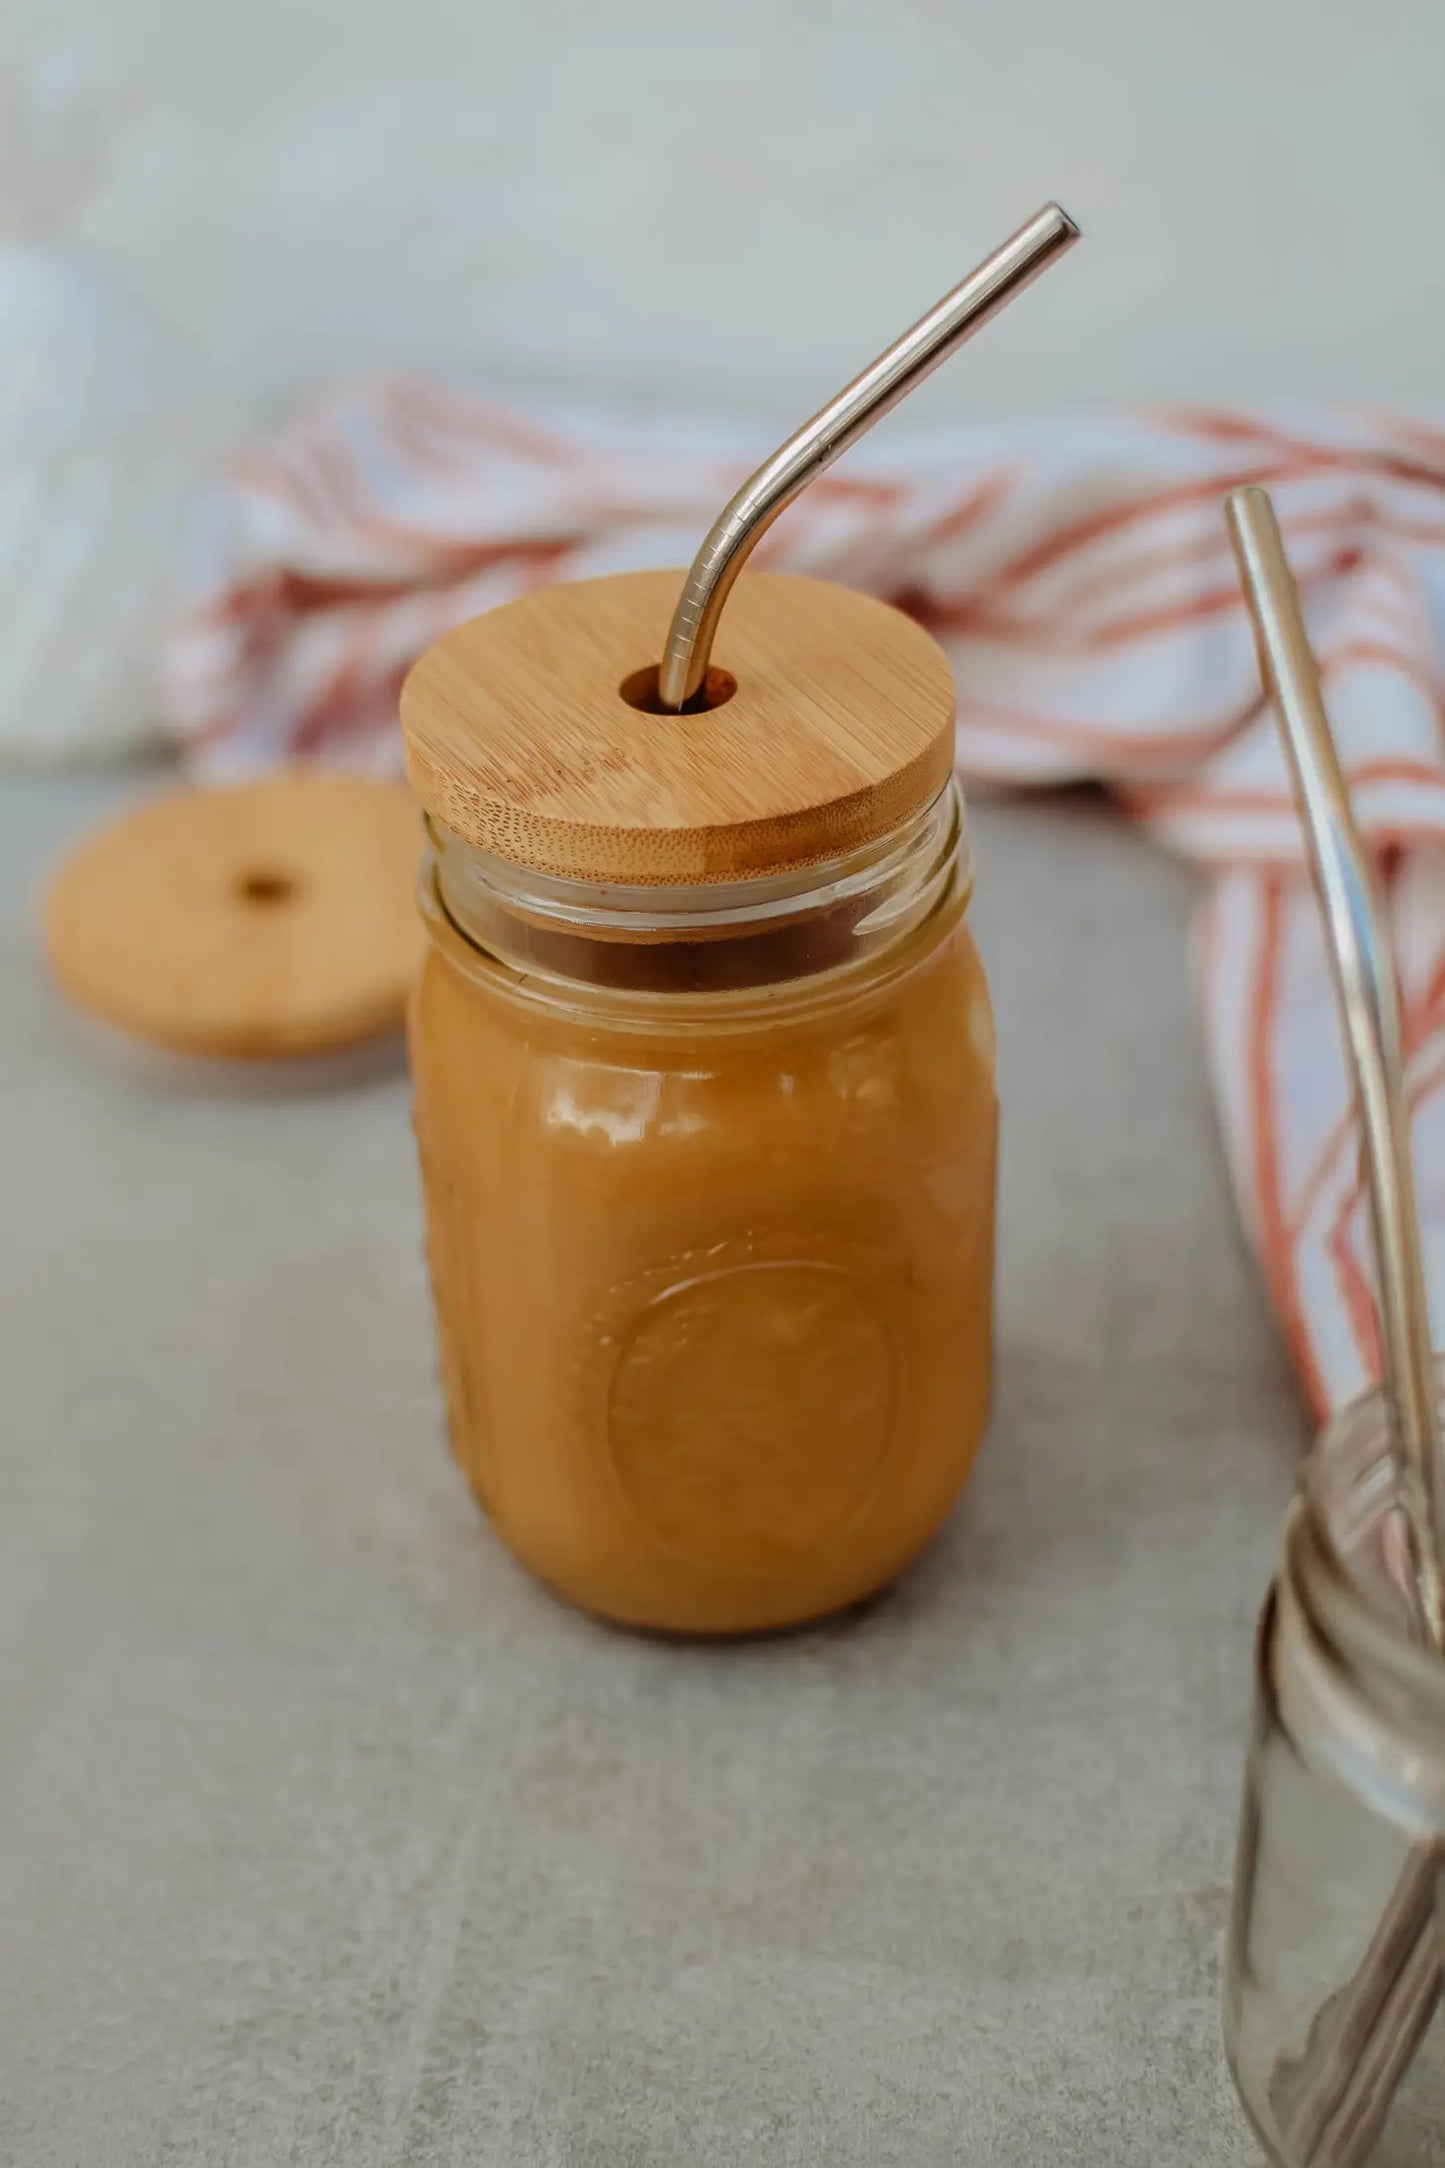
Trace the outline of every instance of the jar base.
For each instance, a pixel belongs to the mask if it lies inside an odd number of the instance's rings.
[[[509,1540],[469,1471],[462,1469],[489,1533],[539,1586],[560,1604],[606,1628],[645,1639],[682,1646],[739,1644],[777,1639],[831,1625],[848,1625],[881,1608],[937,1541],[945,1522],[906,1556],[865,1587],[832,1600],[770,1607],[767,1614],[740,1620],[709,1623],[658,1618],[643,1604],[636,1608],[594,1600],[571,1589]]]

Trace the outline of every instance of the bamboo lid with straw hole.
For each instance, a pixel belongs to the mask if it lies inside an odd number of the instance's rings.
[[[936,641],[901,613],[873,599],[818,581],[782,574],[753,574],[736,585],[699,709],[679,716],[657,712],[655,665],[677,597],[680,572],[628,575],[542,590],[463,625],[434,644],[410,674],[401,699],[408,777],[429,815],[476,848],[556,877],[643,886],[705,884],[785,871],[843,855],[886,834],[944,787],[952,768],[954,697],[950,668]]]
[[[951,674],[939,647],[916,625],[881,602],[814,580],[776,574],[738,578],[755,541],[812,480],[1079,238],[1072,219],[1048,204],[779,447],[721,510],[687,574],[647,573],[542,590],[461,626],[435,644],[411,671],[400,702],[409,779],[428,814],[469,844],[554,877],[640,886],[709,884],[785,872],[846,855],[884,836],[937,795],[951,774],[954,702]]]
[[[43,901],[42,939],[51,975],[76,1006],[131,1037],[176,1054],[256,1063],[324,1056],[397,1032],[423,943],[414,903],[419,839],[415,805],[399,783],[295,768],[248,784],[181,788],[144,801],[79,841],[54,873]]]

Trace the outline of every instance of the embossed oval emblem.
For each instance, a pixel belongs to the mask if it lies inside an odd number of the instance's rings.
[[[896,1408],[896,1374],[892,1338],[851,1277],[835,1268],[777,1261],[750,1264],[698,1277],[656,1298],[627,1333],[613,1376],[607,1409],[610,1450],[620,1479],[637,1513],[660,1540],[700,1562],[732,1566],[756,1565],[818,1547],[842,1530],[870,1493],[891,1443]]]

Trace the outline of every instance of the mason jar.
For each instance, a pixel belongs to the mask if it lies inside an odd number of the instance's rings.
[[[1406,1530],[1397,1501],[1387,1401],[1379,1390],[1355,1403],[1324,1431],[1304,1469],[1257,1639],[1255,1703],[1227,1960],[1226,2046],[1240,2093],[1269,2159],[1288,2168],[1420,2168],[1445,2160],[1445,2019],[1442,2015],[1442,1846],[1445,1842],[1445,1665],[1423,1640],[1412,1591]]]
[[[686,718],[649,716],[621,696],[644,638],[660,639],[675,587],[647,579],[647,632],[624,627],[601,658],[624,581],[547,593],[484,618],[445,667],[445,772],[427,754],[428,706],[410,684],[403,720],[431,841],[421,903],[431,939],[410,1018],[416,1121],[450,1431],[456,1456],[502,1540],[546,1583],[587,1610],[643,1628],[717,1634],[785,1627],[851,1605],[892,1581],[937,1532],[971,1470],[989,1404],[996,1125],[993,1022],[983,970],[965,919],[973,880],[963,805],[951,771],[952,695],[945,662],[918,627],[866,599],[777,576],[749,576],[730,605],[727,707]],[[503,621],[522,607],[526,654],[562,656],[556,682],[533,687],[540,717],[580,699],[566,681],[582,666],[615,695],[617,760],[683,721],[695,763],[727,762],[711,793],[737,807],[730,780],[747,757],[749,670],[772,673],[752,696],[765,720],[809,711],[821,672],[839,712],[878,734],[879,643],[911,664],[900,698],[925,711],[911,772],[898,787],[898,744],[885,754],[891,785],[861,824],[833,798],[826,819],[783,826],[789,782],[778,736],[758,732],[755,760],[784,770],[762,807],[773,833],[750,841],[684,826],[582,843],[535,825],[535,777],[550,761],[545,722],[508,740],[510,764],[490,756],[516,710],[504,663],[522,637]],[[481,815],[455,785],[460,739],[494,799]],[[618,802],[617,761],[598,763],[595,827]],[[862,624],[873,661],[862,683],[849,658]],[[791,710],[789,629],[805,680]],[[597,877],[625,855],[650,878]]]

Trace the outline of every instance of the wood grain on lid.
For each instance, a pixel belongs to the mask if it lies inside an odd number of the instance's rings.
[[[414,801],[400,783],[295,770],[253,784],[177,790],[150,800],[84,838],[55,873],[43,904],[43,937],[47,960],[57,981],[76,1004],[139,1038],[177,1051],[237,1060],[325,1054],[397,1029],[425,941],[413,894],[422,841]]]
[[[429,814],[478,848],[556,876],[642,885],[705,883],[803,866],[843,854],[885,834],[943,787],[952,768],[954,693],[947,659],[932,638],[900,612],[851,590],[790,574],[744,574],[729,600],[712,661],[737,682],[725,704],[685,716],[650,714],[628,704],[619,687],[659,657],[682,573],[641,573],[545,589],[455,628],[420,657],[402,692],[407,774]]]

